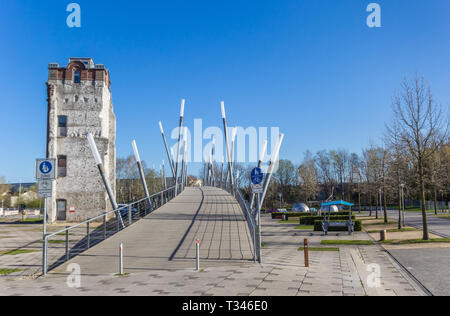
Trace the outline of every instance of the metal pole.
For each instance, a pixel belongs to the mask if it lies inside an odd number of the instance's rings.
[[[47,236],[44,237],[43,252],[43,269],[42,267],[43,275],[45,276],[47,275],[48,269],[47,255],[48,251],[48,240]]]
[[[405,208],[404,193],[404,184],[401,184],[401,190],[402,206],[403,223],[404,228],[406,224],[405,212]]]
[[[213,137],[211,152],[211,159],[210,157],[211,162],[212,178],[212,186],[215,187],[216,183],[216,177],[214,168],[214,164],[215,146],[215,137]]]
[[[262,243],[261,224],[261,213],[259,209],[257,213],[258,229],[258,242],[256,246],[257,246],[258,254],[258,259],[259,263],[262,263],[262,251],[261,247]],[[262,203],[260,194],[258,194],[258,205],[260,205]]]
[[[222,165],[220,177],[220,184],[223,189],[223,177],[224,167],[224,163],[222,163]]]
[[[234,179],[232,171],[232,165],[231,154],[228,142],[227,127],[226,115],[225,110],[225,104],[222,100],[221,104],[222,118],[223,120],[224,132],[226,147],[228,164],[228,168],[230,172],[231,182],[232,186],[232,190],[233,190],[234,184]]]
[[[237,132],[237,128],[233,128],[232,132],[231,157],[231,165],[232,167],[230,172],[233,176],[234,181],[234,185],[232,187],[235,189],[231,192],[233,192],[233,196],[237,186],[237,181],[234,174],[234,165],[235,147],[235,141]]]
[[[258,166],[256,167],[261,168],[262,166],[263,160],[267,150],[268,141],[266,139],[263,144],[263,146],[259,157]],[[250,210],[253,210],[254,203],[255,197],[255,193],[252,193],[251,201]]]
[[[279,152],[284,138],[284,134],[280,134],[278,142],[276,146],[273,154],[271,160],[268,171],[268,174],[265,183],[264,188],[258,208],[259,212],[261,208],[267,192],[268,186],[270,182],[275,164],[278,163]]]
[[[70,256],[69,249],[69,230],[67,225],[66,227],[66,246],[65,244],[66,248],[65,250],[66,252],[66,261],[68,261]]]
[[[122,219],[120,213],[117,211],[118,207],[116,200],[108,180],[104,172],[103,167],[102,161],[96,145],[92,134],[90,132],[87,136],[91,149],[99,171],[103,181],[105,187],[111,203],[113,210],[116,210],[116,216],[118,220],[122,225],[122,227],[124,227]]]
[[[163,169],[164,185],[164,190],[167,190],[167,181],[165,171],[165,162],[163,159]]]
[[[211,153],[210,160],[210,171],[211,175],[210,182],[210,186],[214,187],[215,185],[215,179],[214,166],[213,157]]]
[[[144,190],[144,191],[150,207],[150,213],[152,210],[150,196],[146,182],[145,176],[142,163],[137,146],[136,141],[134,140],[132,141],[132,145],[134,152],[135,158],[138,168],[141,180]]]
[[[128,223],[129,221],[128,225],[129,227],[132,223],[132,207],[130,203],[128,206]]]
[[[103,217],[103,222],[104,230],[103,228],[104,236],[104,240],[106,240],[107,235],[106,220],[106,213]]]
[[[43,217],[44,215],[43,222],[43,237],[44,239],[47,233],[47,226],[46,228],[47,222],[47,198],[44,198],[44,212]]]
[[[181,104],[180,118],[179,125],[179,133],[177,147],[176,165],[175,172],[175,193],[177,196],[178,190],[178,174],[179,162],[179,158],[181,142],[182,131],[184,112],[185,101],[186,100],[182,99]]]
[[[90,247],[90,222],[87,222],[87,249],[91,248]]]
[[[168,147],[164,131],[163,127],[161,122],[159,122],[159,124],[163,140],[166,151],[168,158],[172,173],[172,174],[175,179],[175,169],[173,161],[170,153]]]
[[[186,133],[185,131],[183,142],[183,154],[182,161],[181,176],[181,180],[182,188],[184,189],[185,171],[186,162],[187,150],[187,144]]]
[[[200,242],[201,241],[197,240],[196,245],[196,270],[199,271],[200,271]]]
[[[383,213],[382,204],[382,191],[383,190],[379,189],[379,197],[380,209],[380,213],[383,214],[385,213]],[[383,216],[384,218],[384,215]]]
[[[119,275],[123,275],[124,274],[123,271],[123,243],[121,243],[119,247]]]

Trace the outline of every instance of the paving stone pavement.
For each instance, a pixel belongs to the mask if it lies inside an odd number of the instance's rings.
[[[41,272],[42,254],[42,224],[23,224],[5,223],[6,222],[0,224],[0,251],[24,250],[31,251],[28,253],[23,253],[16,255],[0,255],[0,269],[15,269],[22,270],[12,274],[11,276],[31,276],[39,274]],[[61,229],[56,227],[52,229],[50,226],[49,231]],[[19,216],[16,220],[20,220]]]
[[[304,268],[304,253],[297,248],[303,244],[303,238],[308,238],[311,247],[318,247],[322,239],[370,239],[366,233],[355,233],[352,237],[344,233],[326,236],[310,231],[296,230],[293,224],[281,224],[267,216],[262,216],[263,237],[263,264],[240,260],[223,260],[208,264],[208,253],[202,261],[202,268],[200,272],[194,271],[191,251],[187,245],[179,248],[183,250],[176,255],[186,257],[186,261],[180,261],[175,265],[159,266],[160,260],[154,261],[156,266],[151,269],[128,270],[131,274],[124,277],[118,277],[108,270],[109,265],[100,273],[90,273],[82,272],[80,288],[70,288],[71,281],[76,280],[65,270],[67,266],[62,267],[45,278],[40,278],[36,280],[7,278],[0,278],[0,295],[69,295],[90,296],[95,295],[188,296],[315,296],[424,295],[420,288],[396,265],[379,246],[340,246],[340,251],[330,252],[310,252],[310,268]],[[192,226],[196,230],[206,232],[213,221],[209,214],[199,223],[194,222]],[[375,281],[373,271],[368,268],[370,264],[378,264],[380,271],[380,283],[378,287],[372,287],[370,281]],[[211,200],[210,212],[214,213],[218,206]],[[111,265],[117,269],[117,257],[111,259]],[[73,259],[68,263],[75,263],[79,260],[88,260],[82,257]],[[241,260],[239,252],[230,254]],[[150,218],[147,222],[142,222],[149,226],[151,222]],[[193,238],[199,234],[194,234],[188,238]],[[223,208],[229,202],[221,204]],[[225,193],[216,192],[217,196]],[[215,234],[215,229],[210,232]]]

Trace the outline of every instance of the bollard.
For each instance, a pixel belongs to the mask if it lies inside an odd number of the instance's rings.
[[[385,230],[381,230],[380,233],[380,241],[386,241],[387,239],[387,231]]]
[[[304,239],[304,253],[305,267],[308,268],[309,266],[309,250],[308,239]]]
[[[199,246],[200,242],[201,241],[197,240],[196,245],[196,271],[199,271],[200,269],[200,251]]]
[[[128,226],[131,226],[132,222],[132,208],[131,203],[128,207]]]
[[[121,243],[119,247],[119,275],[123,275],[124,274],[123,271],[123,243]]]

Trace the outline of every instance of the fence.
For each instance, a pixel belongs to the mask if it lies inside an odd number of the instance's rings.
[[[256,212],[252,212],[251,207],[242,195],[239,189],[233,190],[231,186],[224,183],[217,183],[216,186],[221,188],[225,190],[232,195],[233,195],[240,206],[245,218],[250,232],[252,237],[254,256],[255,261],[261,262],[261,237],[259,221],[259,214]]]
[[[43,248],[43,262],[42,272],[45,276],[47,272],[105,240],[131,225],[160,207],[175,197],[175,186],[165,190],[154,194],[149,197],[112,211],[97,216],[75,225],[45,236]],[[179,184],[178,194],[182,192],[183,185]]]
[[[405,206],[407,207],[418,208],[420,209],[422,205],[422,201],[420,200],[405,200]],[[437,210],[440,211],[445,212],[449,210],[450,203],[445,201],[437,201]],[[426,200],[425,202],[426,210],[434,210],[434,201]]]

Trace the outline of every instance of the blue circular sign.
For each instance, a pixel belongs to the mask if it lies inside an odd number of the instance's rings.
[[[41,173],[47,175],[45,174],[49,174],[52,170],[52,164],[50,162],[46,161],[45,161],[40,164],[39,169]]]
[[[252,170],[251,175],[251,180],[253,184],[258,185],[256,184],[261,184],[263,180],[263,173],[261,169],[260,168],[256,168]]]

